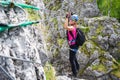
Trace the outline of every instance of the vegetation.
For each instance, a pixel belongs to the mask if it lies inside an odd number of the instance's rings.
[[[97,3],[100,10],[103,14],[103,15],[107,15],[111,17],[115,17],[116,18],[120,21],[120,14],[119,16],[120,12],[120,1],[118,0],[97,0]]]
[[[90,31],[89,27],[79,26],[81,27],[77,27],[80,28],[84,33],[88,33]]]
[[[120,77],[120,69],[118,69],[113,72],[111,73],[114,75],[118,77],[119,79]]]
[[[110,36],[110,35],[102,33],[103,29],[104,31],[104,26],[100,23],[102,22],[108,18],[109,17],[104,16],[106,17],[95,17],[96,23],[98,20],[99,24],[95,30],[95,34],[90,37],[80,49],[81,52],[85,54],[89,59],[95,51],[98,51],[100,56],[101,56],[103,57],[99,57],[100,62],[98,63],[100,64],[97,64],[93,65],[92,62],[87,61],[89,62],[87,63],[85,68],[84,68],[80,71],[81,75],[90,65],[94,71],[95,70],[99,72],[102,72],[107,73],[108,69],[105,64],[109,60],[102,56],[107,52],[107,51],[102,48],[101,47],[99,44],[98,40],[97,42],[98,36],[99,35],[103,36],[101,37],[109,36]],[[120,5],[118,1],[119,0],[97,0],[97,2],[98,6],[101,11],[103,15],[107,15],[111,17],[114,17],[120,20],[120,12],[119,7],[120,9]],[[80,23],[84,26],[79,26],[79,27],[86,35],[87,37],[89,32],[89,31],[94,28],[92,27],[94,26],[89,26],[85,25],[84,21],[81,20],[81,22],[79,19],[78,23]],[[56,0],[54,4],[51,3],[49,6],[46,7],[50,7],[47,9],[54,10],[58,10],[61,6],[60,0],[57,1]],[[64,39],[59,37],[59,36],[58,34],[56,41],[58,45],[57,46],[61,47],[64,43]],[[58,23],[57,18],[53,18],[52,17],[51,22],[54,23],[54,30],[57,31],[58,29]],[[116,75],[114,76],[119,77],[120,72],[119,68],[117,71],[111,71],[113,72],[110,74]],[[55,57],[59,55],[58,52],[59,54],[59,49],[54,49],[53,53],[53,57],[54,55]],[[118,68],[118,65],[115,65],[113,61],[112,67],[111,65],[110,68],[114,69]],[[47,77],[52,75],[49,74],[54,74],[50,71],[51,72],[47,71]],[[50,0],[44,0],[45,4],[49,3],[52,1]],[[48,42],[51,42],[52,45],[52,42],[51,35],[48,39]],[[47,80],[51,80],[51,78],[47,78]],[[77,2],[79,0],[75,0],[77,4]],[[115,26],[113,27],[117,28],[119,27]],[[83,0],[84,2],[88,0],[84,0]],[[94,0],[89,0],[91,2]],[[91,48],[86,47],[88,46]],[[88,27],[83,27],[86,26]],[[119,60],[118,62],[120,62]]]
[[[40,18],[39,12],[38,14],[35,10],[31,9],[26,9],[26,10],[28,13],[28,19],[31,20],[39,20]]]
[[[49,6],[46,7],[51,10],[55,10],[56,11],[61,8],[62,5],[61,3],[61,0],[55,0],[53,5],[53,3],[52,0],[44,0],[44,4],[47,5],[49,4]],[[50,4],[49,3],[50,3]]]
[[[106,68],[103,64],[99,64],[97,65],[93,65],[92,68],[93,70],[97,70],[102,72],[105,71],[103,72],[107,72],[106,69]],[[98,68],[98,66],[99,66],[99,67]]]
[[[64,42],[65,39],[59,38],[61,39],[57,39],[57,42],[59,46],[62,46]]]
[[[43,0],[43,1],[46,6],[49,2],[50,4],[50,0]]]
[[[50,63],[46,63],[45,67],[44,68],[45,73],[46,77],[46,80],[55,80],[55,71],[51,64]]]

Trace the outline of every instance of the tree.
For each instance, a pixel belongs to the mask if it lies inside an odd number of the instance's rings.
[[[111,17],[115,17],[116,18],[120,21],[120,1],[118,0],[97,0],[98,7],[103,15],[107,15]]]

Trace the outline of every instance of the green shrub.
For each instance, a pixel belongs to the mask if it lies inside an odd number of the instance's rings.
[[[120,22],[120,1],[118,0],[97,0],[97,3],[100,10],[103,14],[104,15],[109,15],[110,17],[114,17],[118,19]]]
[[[55,77],[55,70],[50,63],[47,62],[44,68],[45,74],[46,76],[46,80],[56,80]]]

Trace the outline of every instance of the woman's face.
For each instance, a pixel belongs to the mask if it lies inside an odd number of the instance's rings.
[[[76,22],[72,20],[70,20],[69,23],[71,25],[75,25]]]

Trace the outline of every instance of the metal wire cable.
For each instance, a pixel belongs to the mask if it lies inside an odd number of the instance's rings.
[[[43,65],[41,63],[33,61],[22,59],[9,56],[0,55],[0,57],[9,58],[10,59],[17,60],[30,63],[35,63],[41,65]]]
[[[16,80],[14,79],[13,79],[11,75],[9,75],[7,71],[0,65],[0,69],[3,73],[4,71],[4,73],[8,78],[10,80]]]

